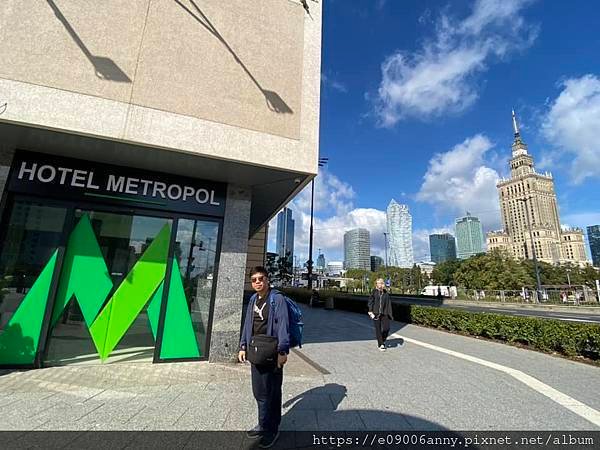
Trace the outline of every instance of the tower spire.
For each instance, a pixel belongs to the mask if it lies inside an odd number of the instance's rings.
[[[512,109],[512,116],[513,126],[515,137],[518,137],[520,134],[518,126],[514,109]]]

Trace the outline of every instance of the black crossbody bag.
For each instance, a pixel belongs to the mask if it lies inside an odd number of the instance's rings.
[[[250,344],[248,346],[246,358],[251,363],[255,365],[275,365],[277,360],[277,353],[278,341],[276,337],[264,335],[256,335],[251,338]]]

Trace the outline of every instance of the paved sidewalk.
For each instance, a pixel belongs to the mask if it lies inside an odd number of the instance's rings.
[[[284,412],[281,429],[289,430],[600,430],[600,424],[587,419],[506,373],[425,347],[414,342],[430,344],[521,370],[587,406],[592,411],[600,410],[600,395],[595,388],[600,376],[600,368],[508,346],[393,322],[393,330],[408,340],[393,338],[387,351],[381,353],[376,347],[372,325],[367,317],[346,312],[305,309],[305,346],[292,354],[284,375]],[[251,391],[248,366],[199,363],[147,364],[122,364],[61,367],[0,374],[0,430],[245,430],[256,424],[256,407]]]

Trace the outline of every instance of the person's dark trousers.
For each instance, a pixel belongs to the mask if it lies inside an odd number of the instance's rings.
[[[375,330],[378,346],[383,345],[387,338],[389,333],[390,328],[390,324],[389,317],[384,315],[380,315],[378,320],[373,320],[374,324]]]
[[[259,424],[263,431],[277,433],[281,420],[283,369],[280,369],[275,366],[257,366],[253,364],[251,368],[251,374],[253,394],[257,402],[258,408],[258,412]]]

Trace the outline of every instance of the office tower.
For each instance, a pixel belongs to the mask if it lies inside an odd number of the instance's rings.
[[[477,254],[484,252],[484,242],[482,225],[478,218],[467,212],[466,216],[456,219],[455,230],[456,237],[457,257],[460,259],[465,259]]]
[[[388,206],[387,211],[388,254],[389,265],[394,267],[411,268],[414,261],[412,243],[412,217],[409,212],[408,206],[399,204],[393,199],[392,199]]]
[[[358,228],[349,231],[344,234],[344,261],[345,269],[357,269],[370,270],[370,235],[369,231],[363,228]]]
[[[429,236],[431,260],[437,264],[443,262],[456,259],[457,258],[455,237],[448,233],[441,234],[433,234]]]
[[[276,248],[277,252],[280,257],[287,257],[290,263],[293,263],[294,245],[294,220],[292,217],[292,210],[288,208],[284,208],[278,215],[277,220],[277,229]]]

